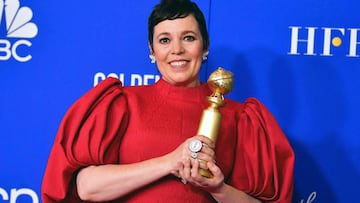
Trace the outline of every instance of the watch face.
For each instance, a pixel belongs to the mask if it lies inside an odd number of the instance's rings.
[[[191,141],[189,145],[189,147],[190,151],[195,152],[199,152],[201,150],[202,146],[202,142],[199,140],[195,139]]]

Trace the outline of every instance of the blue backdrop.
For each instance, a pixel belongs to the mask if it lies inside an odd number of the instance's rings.
[[[360,128],[358,124],[359,107],[360,73],[360,17],[358,13],[359,2],[355,0],[291,1],[282,0],[277,2],[226,0],[222,1],[208,0],[197,1],[206,16],[211,40],[209,56],[201,71],[202,80],[206,80],[210,72],[221,66],[235,73],[235,88],[228,96],[241,102],[250,95],[259,98],[273,112],[289,139],[296,153],[294,203],[356,202],[360,179]],[[147,18],[157,0],[139,1],[56,1],[0,0],[0,198],[0,202],[40,202],[41,181],[51,147],[59,124],[65,112],[74,101],[104,78],[110,75],[118,77],[127,85],[152,84],[159,78],[156,66],[150,63],[147,41]]]

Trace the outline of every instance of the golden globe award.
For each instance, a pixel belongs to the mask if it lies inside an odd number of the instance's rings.
[[[203,111],[198,130],[197,134],[205,136],[211,139],[215,143],[217,139],[218,133],[220,127],[221,121],[222,116],[219,110],[219,108],[225,105],[224,95],[231,91],[233,87],[233,73],[230,72],[220,67],[218,69],[211,73],[207,81],[209,86],[213,93],[207,99],[210,104],[208,108]],[[203,176],[209,178],[213,176],[209,170],[201,169],[200,168],[199,173]],[[203,159],[199,161],[204,162]]]

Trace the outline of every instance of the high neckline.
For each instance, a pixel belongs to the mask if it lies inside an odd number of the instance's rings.
[[[162,94],[163,96],[183,101],[196,102],[201,102],[206,101],[206,97],[210,95],[211,91],[206,83],[201,82],[200,86],[194,87],[184,87],[176,86],[172,85],[163,79],[161,78],[155,83],[155,87],[156,87],[158,92]]]

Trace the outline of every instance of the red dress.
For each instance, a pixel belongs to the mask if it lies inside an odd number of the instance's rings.
[[[160,79],[155,85],[143,86],[122,87],[119,80],[112,78],[108,78],[84,95],[68,110],[61,123],[48,162],[44,176],[42,187],[42,198],[44,203],[61,202],[74,203],[80,201],[77,195],[75,180],[77,171],[86,166],[112,163],[129,164],[164,155],[173,150],[186,139],[196,134],[202,111],[209,106],[206,99],[211,93],[206,83],[194,88],[175,87]],[[220,109],[223,116],[216,147],[217,164],[225,175],[225,182],[265,202],[277,202],[286,203],[291,202],[293,187],[294,153],[285,136],[271,113],[256,99],[251,98],[242,104],[226,98],[226,105]],[[175,176],[169,175],[113,202],[215,202],[211,195],[188,184],[184,185]]]

